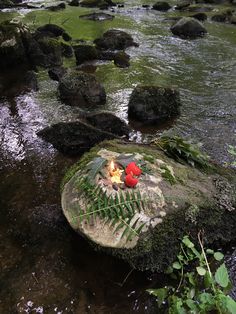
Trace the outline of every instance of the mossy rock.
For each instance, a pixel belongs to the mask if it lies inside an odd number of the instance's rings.
[[[62,183],[62,205],[63,211],[72,228],[81,234],[97,250],[103,251],[126,261],[133,267],[140,270],[163,271],[175,258],[179,250],[180,240],[186,233],[195,241],[199,230],[204,230],[204,240],[207,245],[235,240],[236,236],[235,230],[236,226],[236,192],[236,177],[234,172],[218,166],[204,171],[176,161],[168,157],[154,145],[143,145],[123,142],[119,140],[101,142],[82,157],[66,174]],[[95,186],[100,185],[101,177],[111,158],[118,162],[121,155],[129,160],[131,159],[142,164],[143,172],[136,187],[132,189],[125,189],[131,192],[140,193],[141,197],[148,199],[141,211],[136,213],[140,218],[139,223],[146,222],[140,233],[129,239],[122,235],[124,230],[114,230],[115,226],[104,222],[102,218],[97,216],[91,220],[80,220],[81,208],[84,213],[88,200],[82,192],[81,178],[86,178],[90,175],[88,170],[96,158],[103,158],[105,162],[101,172],[98,171],[93,180]],[[103,191],[114,197],[119,191],[113,189],[108,185],[101,185]]]
[[[25,45],[24,41],[25,37],[30,31],[23,25],[19,23],[15,23],[8,21],[6,21],[0,24],[0,69],[5,68],[12,67],[16,65],[28,62],[26,48],[25,50]]]

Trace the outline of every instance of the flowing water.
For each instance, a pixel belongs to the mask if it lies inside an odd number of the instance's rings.
[[[1,268],[0,281],[0,313],[100,313],[152,313],[154,309],[145,289],[157,286],[162,278],[146,273],[132,272],[129,266],[108,256],[94,252],[83,239],[73,232],[62,215],[60,204],[60,182],[67,168],[79,158],[67,158],[37,137],[36,132],[51,123],[76,119],[80,113],[77,108],[72,108],[64,105],[57,98],[57,83],[49,79],[46,71],[40,70],[38,74],[40,92],[25,92],[21,85],[21,69],[4,73],[4,81],[7,91],[0,98],[0,243],[0,264]],[[0,15],[0,21],[13,18],[21,20],[33,28],[49,22],[63,26],[73,39],[89,41],[101,36],[103,32],[111,28],[118,28],[129,32],[141,46],[126,50],[131,56],[131,66],[127,69],[116,68],[111,62],[99,62],[95,64],[97,77],[105,86],[108,97],[107,103],[102,109],[110,110],[127,120],[127,105],[130,93],[137,84],[156,84],[164,86],[176,86],[180,90],[182,101],[182,114],[172,125],[158,125],[146,130],[136,125],[131,137],[138,141],[147,140],[149,132],[159,134],[166,128],[202,143],[204,148],[213,160],[223,163],[230,160],[227,150],[229,145],[236,145],[236,26],[207,22],[208,36],[192,41],[176,38],[170,34],[171,17],[178,15],[172,11],[163,13],[141,8],[141,1],[131,1],[122,8],[114,8],[115,19],[111,21],[96,22],[79,19],[79,15],[89,13],[92,9],[69,7],[61,12],[20,10],[16,12],[11,10],[4,10]],[[236,256],[232,253],[228,262],[232,271],[236,268]],[[67,66],[76,66],[73,59],[65,62]]]

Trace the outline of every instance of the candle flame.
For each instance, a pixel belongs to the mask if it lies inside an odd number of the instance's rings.
[[[115,164],[113,160],[110,162],[109,171],[111,178],[112,183],[124,183],[121,181],[121,177],[123,170],[120,170],[117,166],[116,168]]]

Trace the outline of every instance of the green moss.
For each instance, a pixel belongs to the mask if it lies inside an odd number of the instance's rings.
[[[60,48],[61,46],[60,40],[59,42],[58,40],[54,38],[50,38],[46,37],[40,40],[39,41],[41,45],[54,48]]]

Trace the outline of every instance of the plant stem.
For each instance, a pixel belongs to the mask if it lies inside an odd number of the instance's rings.
[[[212,273],[210,269],[210,268],[205,252],[201,238],[201,235],[202,231],[199,231],[198,234],[198,240],[201,247],[202,253],[204,257],[208,271],[209,274],[211,278],[211,283],[212,289],[215,295],[215,297],[217,297],[217,293],[216,288],[214,284]],[[223,314],[219,306],[218,305],[217,298],[215,298],[216,300],[216,304],[217,310],[218,310],[220,314]]]

